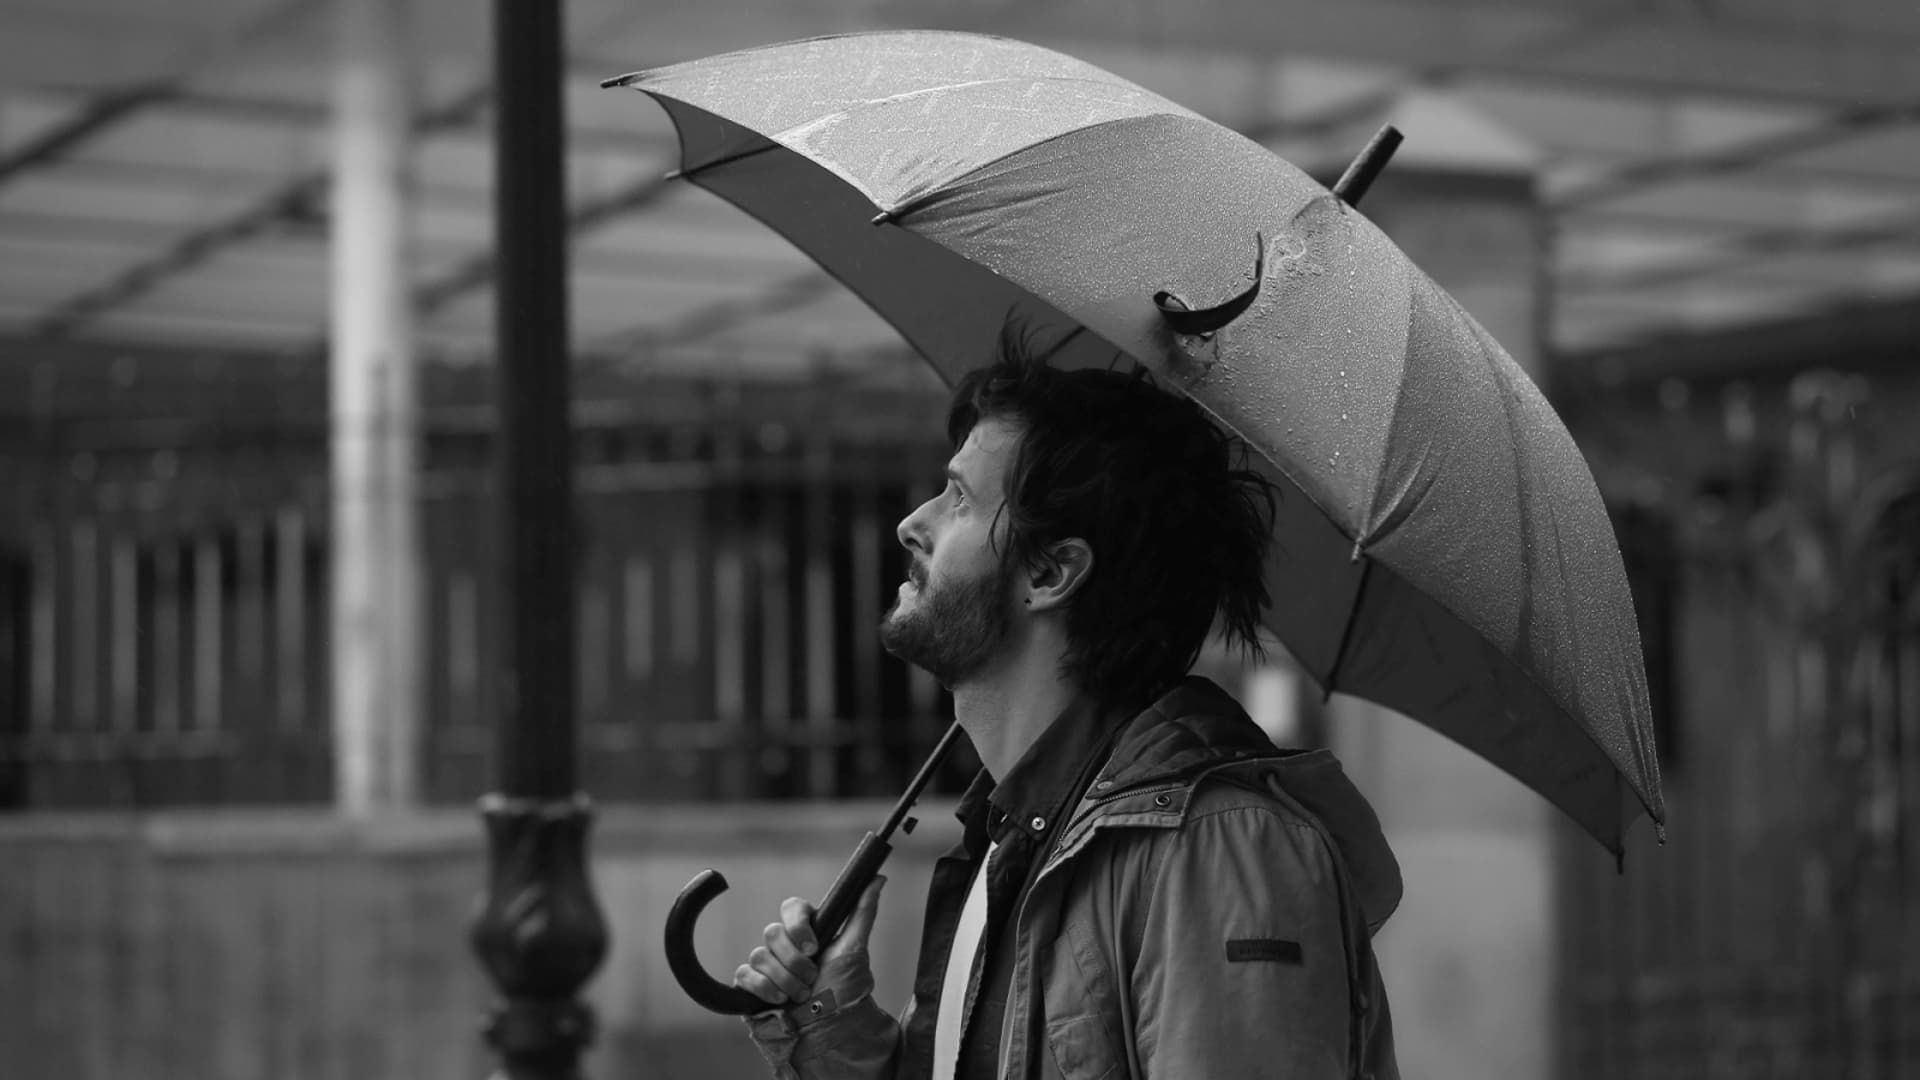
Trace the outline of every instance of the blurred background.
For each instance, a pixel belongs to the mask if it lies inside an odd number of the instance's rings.
[[[1568,421],[1610,503],[1640,614],[1671,818],[1667,844],[1637,825],[1623,868],[1520,785],[1400,716],[1315,690],[1278,651],[1264,664],[1210,651],[1203,663],[1283,745],[1332,744],[1379,810],[1407,872],[1407,901],[1378,941],[1407,1077],[1920,1077],[1920,65],[1920,6],[1877,0],[1342,0],[744,0],[726,3],[566,1],[568,245],[574,422],[580,786],[598,805],[591,867],[614,949],[587,993],[602,1021],[592,1072],[644,1078],[763,1075],[738,1022],[702,1013],[675,988],[656,949],[667,904],[695,870],[717,865],[735,884],[701,927],[708,968],[729,970],[786,894],[818,895],[945,726],[940,688],[881,653],[872,629],[903,569],[893,524],[941,483],[944,391],[887,326],[770,230],[667,173],[679,156],[671,125],[645,96],[596,86],[628,71],[794,37],[930,26],[1000,33],[1060,48],[1194,108],[1330,180],[1383,121],[1408,135],[1366,211],[1526,365]],[[0,0],[0,1053],[20,1075],[80,1078],[478,1077],[492,1060],[475,1032],[492,993],[464,938],[487,865],[473,801],[492,787],[503,650],[497,555],[491,39],[487,6],[446,0],[354,6],[345,0]],[[963,752],[896,853],[876,950],[883,1002],[905,1001],[928,865],[955,834],[947,809],[974,762]],[[342,613],[332,583],[375,568],[391,603]],[[348,251],[346,219],[391,255],[386,274]],[[398,679],[370,675],[382,650],[409,658]],[[356,506],[379,527],[338,529]]]

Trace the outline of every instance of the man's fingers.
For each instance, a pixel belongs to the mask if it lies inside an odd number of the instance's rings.
[[[749,954],[747,967],[765,978],[787,999],[796,1002],[806,1000],[811,994],[811,983],[798,978],[780,962],[766,946],[757,947]]]
[[[765,943],[775,959],[801,981],[809,986],[818,978],[818,967],[814,961],[802,953],[783,923],[769,923],[764,930]]]
[[[747,990],[770,1005],[783,1005],[788,1003],[789,999],[770,979],[747,964],[742,964],[736,970],[733,981],[735,986]]]
[[[788,897],[781,905],[781,922],[793,944],[804,955],[810,957],[819,953],[819,943],[812,925],[812,920],[815,910],[811,904],[799,897]]]

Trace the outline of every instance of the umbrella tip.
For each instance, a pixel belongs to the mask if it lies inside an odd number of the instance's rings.
[[[1383,170],[1405,137],[1393,124],[1384,124],[1348,167],[1332,188],[1332,192],[1344,202],[1356,208],[1374,181]]]

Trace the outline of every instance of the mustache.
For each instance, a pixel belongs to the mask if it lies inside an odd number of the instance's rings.
[[[917,589],[925,586],[929,572],[925,564],[916,559],[909,563],[907,570],[907,577]]]

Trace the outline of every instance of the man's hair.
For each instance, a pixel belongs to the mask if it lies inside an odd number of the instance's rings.
[[[1049,563],[1049,546],[1072,537],[1084,540],[1094,553],[1091,576],[1069,600],[1063,673],[1105,706],[1140,706],[1166,691],[1193,666],[1218,616],[1227,639],[1259,655],[1258,626],[1270,597],[1263,577],[1277,494],[1268,479],[1246,466],[1247,445],[1217,427],[1194,401],[1157,389],[1146,370],[1058,369],[1047,365],[1026,336],[1010,327],[995,363],[964,375],[955,388],[948,416],[948,435],[956,449],[981,419],[995,418],[1016,427],[1020,436],[1003,495],[1009,544],[999,552],[1004,564],[1036,569]]]

